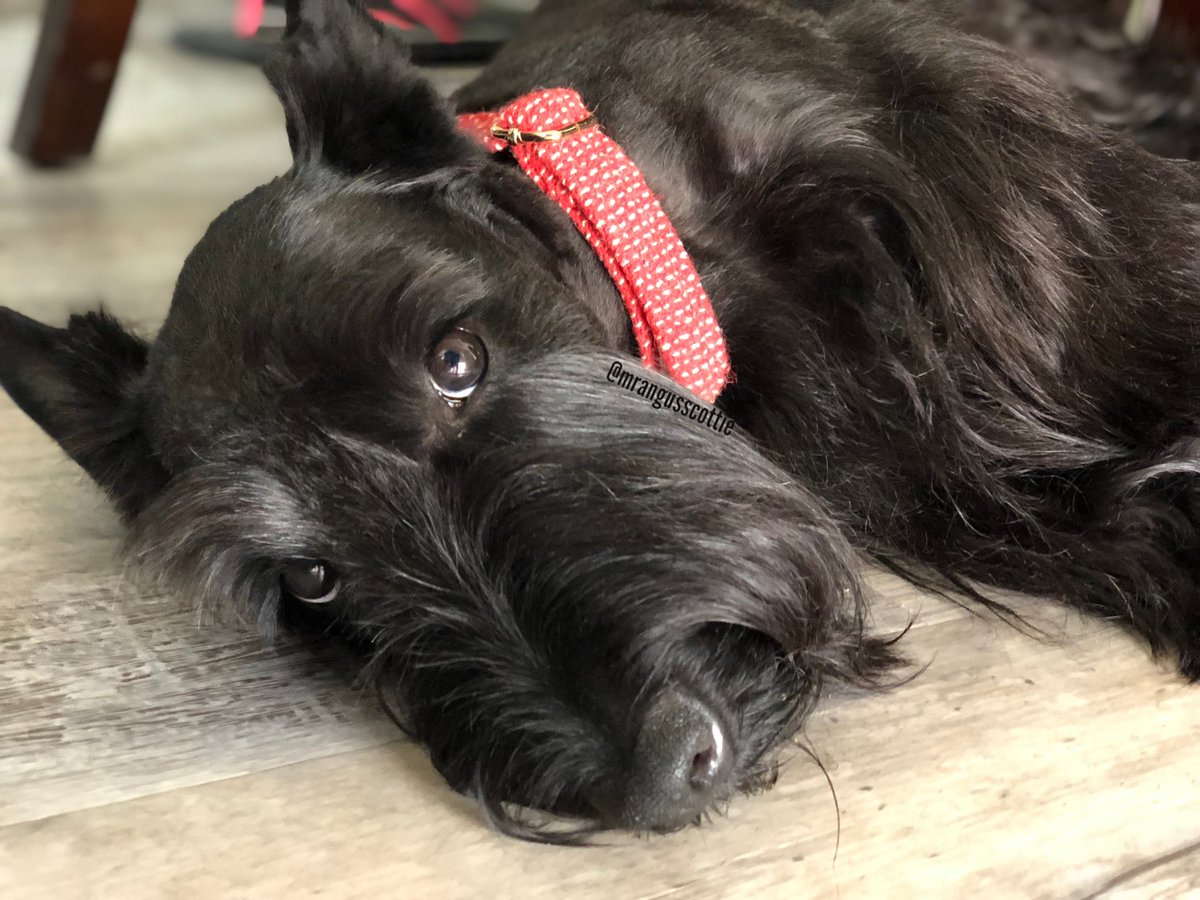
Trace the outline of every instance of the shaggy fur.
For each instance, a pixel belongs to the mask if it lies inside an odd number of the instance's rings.
[[[599,827],[670,829],[696,816],[647,788],[643,744],[662,727],[663,696],[708,710],[728,740],[731,762],[703,797],[706,806],[770,781],[770,751],[795,732],[829,680],[876,686],[898,676],[889,638],[869,634],[859,571],[863,554],[919,582],[987,602],[988,585],[1034,592],[1123,623],[1200,678],[1200,427],[1200,265],[1200,169],[1160,158],[1084,118],[1040,75],[1000,46],[956,29],[936,7],[883,0],[796,3],[783,0],[548,0],[526,29],[455,101],[461,111],[492,109],[538,85],[574,86],[645,172],[694,257],[726,334],[737,377],[718,402],[739,428],[728,438],[607,382],[614,357],[633,367],[634,341],[617,292],[572,223],[502,156],[492,158],[457,133],[451,111],[405,59],[400,39],[336,0],[293,5],[293,31],[268,73],[284,104],[295,167],[234,205],[215,222],[184,266],[166,324],[150,349],[95,313],[59,332],[10,313],[0,316],[0,381],[113,496],[131,524],[134,558],[207,604],[232,602],[269,632],[281,621],[343,636],[363,652],[383,696],[454,788],[476,795],[495,824],[522,836],[569,841]],[[491,356],[486,381],[460,408],[432,391],[424,365],[431,346],[456,325],[481,335]],[[280,574],[292,558],[326,559],[342,576],[335,602],[311,609],[280,591]],[[566,833],[525,824],[510,803],[578,816]]]

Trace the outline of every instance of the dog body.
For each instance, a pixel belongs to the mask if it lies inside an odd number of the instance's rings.
[[[757,443],[819,494],[823,503],[878,559],[921,562],[947,574],[1073,599],[1106,615],[1130,618],[1151,637],[1196,632],[1200,610],[1187,566],[1192,526],[1187,474],[1196,464],[1196,409],[1191,342],[1196,306],[1197,166],[1158,159],[1081,120],[1065,101],[998,46],[955,34],[912,5],[839,4],[837,15],[820,16],[812,4],[779,2],[674,4],[546,4],[540,22],[457,97],[463,109],[491,109],[541,84],[576,85],[660,191],[711,292],[735,362],[737,383],[722,402]],[[1187,651],[1183,668],[1196,676],[1200,662]]]
[[[989,603],[986,585],[1034,591],[1125,622],[1200,678],[1199,560],[1200,384],[1200,169],[1153,156],[1080,118],[1067,102],[1004,49],[961,33],[924,5],[886,2],[548,2],[484,73],[455,97],[460,112],[492,110],[538,87],[574,87],[659,194],[711,297],[737,375],[717,403],[739,428],[730,436],[648,404],[605,380],[614,357],[634,366],[631,328],[615,286],[569,219],[502,155],[489,156],[458,131],[452,113],[404,58],[399,42],[350,5],[293,3],[291,33],[269,73],[284,103],[295,167],[224,212],[185,264],[167,321],[151,349],[95,313],[54,330],[7,312],[0,319],[3,385],[113,497],[131,524],[133,558],[208,603],[232,601],[270,631],[278,622],[339,633],[368,655],[379,688],[455,788],[475,794],[500,827],[547,840],[578,836],[524,827],[506,801],[578,815],[590,826],[668,829],[771,777],[768,752],[797,729],[827,679],[880,685],[899,661],[887,639],[868,635],[858,572],[861,553],[923,584]],[[467,392],[447,392],[439,364],[477,360]]]

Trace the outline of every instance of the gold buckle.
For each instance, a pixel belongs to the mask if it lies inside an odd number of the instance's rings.
[[[590,114],[585,118],[560,129],[528,132],[515,128],[504,128],[498,125],[492,126],[491,133],[493,137],[512,144],[551,142],[556,142],[578,133],[594,127],[598,124],[594,115]]]

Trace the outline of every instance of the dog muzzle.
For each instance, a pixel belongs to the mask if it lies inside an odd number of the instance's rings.
[[[682,241],[637,166],[601,128],[576,91],[557,87],[522,96],[497,112],[470,113],[459,116],[459,126],[494,153],[511,152],[522,169],[544,193],[559,204],[599,256],[624,301],[643,364],[661,371],[711,404],[731,379],[728,353],[709,298]]]

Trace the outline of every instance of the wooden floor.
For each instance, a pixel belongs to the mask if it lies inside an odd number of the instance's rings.
[[[233,626],[200,626],[175,598],[138,594],[122,579],[117,561],[118,523],[72,465],[5,398],[0,403],[0,897],[540,897],[1200,897],[1200,697],[1118,631],[1042,607],[1039,620],[1063,640],[1039,643],[880,578],[880,625],[886,629],[920,613],[906,647],[929,670],[892,695],[831,697],[806,734],[830,770],[841,815],[815,764],[796,751],[774,792],[741,801],[712,826],[650,841],[617,836],[598,849],[574,850],[524,845],[486,831],[469,805],[444,788],[419,749],[404,743],[331,660],[287,642],[269,649]],[[94,165],[56,174],[33,174],[0,157],[0,302],[51,321],[100,301],[151,333],[163,315],[182,256],[226,202],[286,166],[286,144],[274,100],[253,70],[182,58],[165,45],[166,20],[147,2]],[[0,15],[0,122],[7,129],[33,35],[34,17],[19,11]]]

